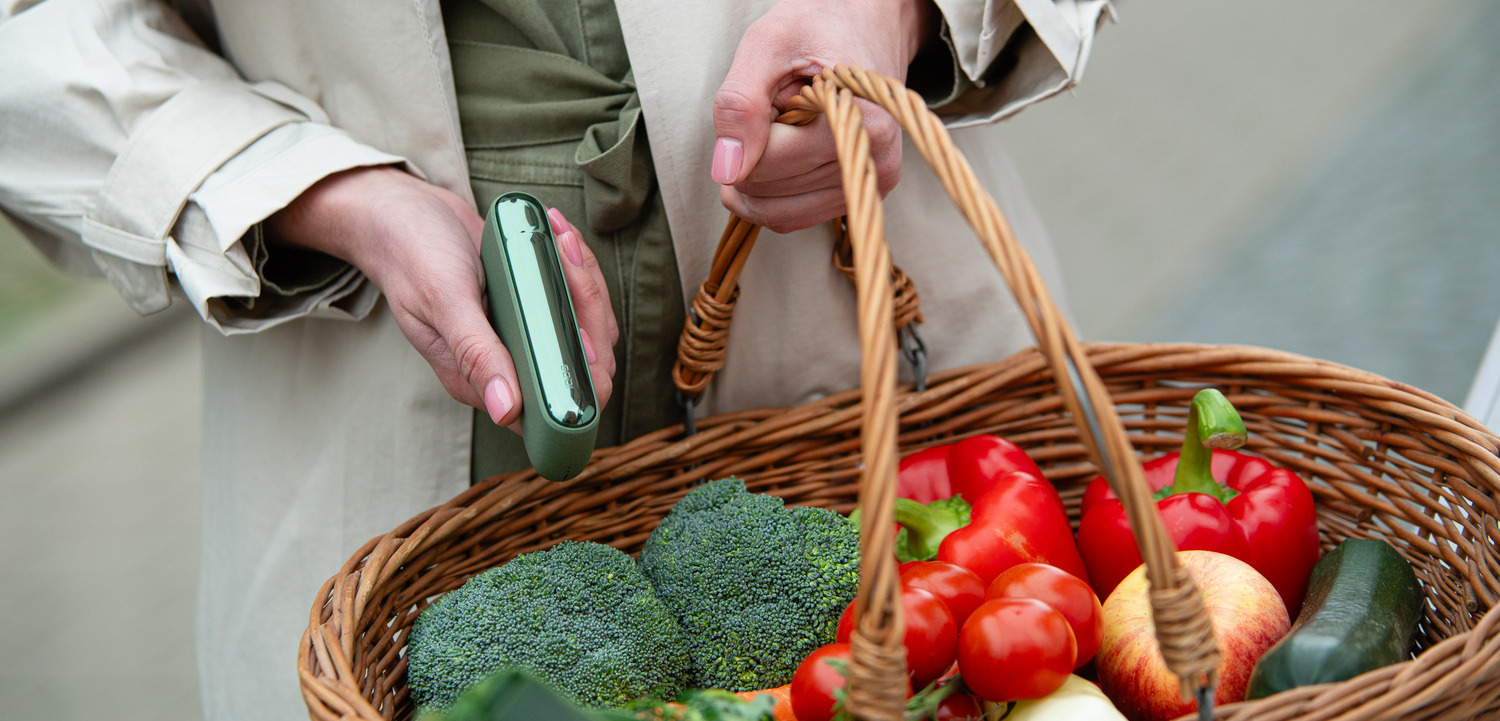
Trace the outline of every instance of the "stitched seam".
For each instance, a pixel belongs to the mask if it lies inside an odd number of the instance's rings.
[[[615,376],[624,382],[617,384],[621,395],[622,408],[620,426],[622,435],[632,427],[630,423],[632,406],[630,388],[631,370],[635,339],[632,331],[634,324],[634,294],[635,290],[633,280],[637,252],[631,253],[631,283],[627,285],[624,272],[624,264],[619,262],[621,255],[621,231],[616,231],[610,234],[615,247],[617,284],[620,290],[622,309],[621,318],[625,325],[620,330],[626,346],[622,355],[622,368],[617,368]],[[638,246],[631,251],[639,251]]]
[[[134,161],[144,144],[141,140],[151,137],[158,126],[172,118],[158,111],[132,138],[126,149],[113,163],[99,194],[92,212],[84,215],[103,225],[117,228],[116,218],[104,220],[107,215],[121,216],[125,214],[117,212],[105,213],[114,205],[112,192],[121,172],[135,165]],[[184,194],[169,217],[157,221],[155,225],[147,230],[152,236],[161,239],[165,238],[176,223],[189,196],[201,186],[201,180]],[[283,116],[251,129],[253,137],[240,139],[243,143],[236,147],[230,157],[240,152],[271,131],[299,120]],[[205,178],[225,162],[227,157],[206,158],[189,174],[195,178]],[[213,85],[205,88],[200,92],[213,92],[213,86],[222,86],[228,84],[215,81],[204,81]],[[198,89],[190,86],[173,96],[174,100]]]
[[[582,2],[575,0],[573,4],[576,19],[577,19],[583,54],[583,63],[593,68],[591,53],[589,33],[584,21]]]
[[[411,7],[416,13],[424,39],[428,47],[428,63],[436,88],[445,101],[451,100],[451,107],[456,108],[457,98],[447,98],[444,89],[443,76],[436,64],[434,39],[431,27],[427,20],[427,13],[422,12],[424,5],[437,2],[437,0],[413,0]],[[445,112],[453,148],[466,177],[468,173],[468,164],[463,145],[461,131],[456,112]],[[472,191],[465,182],[463,191],[469,194],[471,203],[478,203],[472,196]]]

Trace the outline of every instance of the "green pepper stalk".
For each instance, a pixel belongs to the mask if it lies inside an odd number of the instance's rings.
[[[1220,391],[1207,387],[1195,394],[1190,406],[1184,437],[1172,484],[1158,490],[1154,497],[1159,500],[1178,493],[1206,493],[1225,504],[1239,493],[1216,480],[1212,475],[1211,464],[1214,449],[1234,450],[1244,446],[1248,435],[1242,419],[1236,409]]]
[[[897,498],[895,502],[895,521],[902,526],[895,540],[895,553],[900,562],[934,559],[937,555],[939,547],[950,533],[969,524],[972,510],[971,504],[961,497],[954,496],[924,504],[905,498]]]

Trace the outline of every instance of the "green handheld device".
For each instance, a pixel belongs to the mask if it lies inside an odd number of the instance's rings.
[[[569,480],[582,470],[593,452],[599,414],[591,376],[553,235],[544,207],[533,195],[512,191],[498,197],[487,212],[481,254],[486,276],[492,325],[514,360],[522,403],[520,423],[528,456],[540,476],[555,481]]]

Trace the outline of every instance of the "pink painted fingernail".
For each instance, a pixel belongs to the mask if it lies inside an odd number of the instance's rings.
[[[560,210],[554,207],[547,210],[547,215],[554,233],[559,234],[563,233],[569,229],[569,225]]]
[[[561,234],[560,241],[564,255],[568,258],[571,263],[579,267],[583,266],[584,261],[579,244],[579,239],[577,233],[571,231]]]
[[[509,388],[501,378],[494,378],[486,387],[484,394],[484,400],[487,411],[494,423],[500,424],[501,420],[513,406],[513,396]]]
[[[711,176],[714,181],[721,184],[729,184],[734,182],[740,172],[743,160],[744,152],[743,146],[739,141],[728,138],[719,138],[716,142],[712,161]]]
[[[590,337],[586,330],[580,328],[579,330],[585,354],[589,363],[592,364],[597,362],[597,356],[591,341]]]

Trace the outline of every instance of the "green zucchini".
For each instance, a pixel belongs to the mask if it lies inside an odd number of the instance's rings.
[[[1386,541],[1371,539],[1348,539],[1318,561],[1312,570],[1303,609],[1288,635],[1265,653],[1252,672],[1245,698],[1256,699],[1299,686],[1348,680],[1356,675],[1407,659],[1411,640],[1425,603],[1421,587],[1409,563]]]

